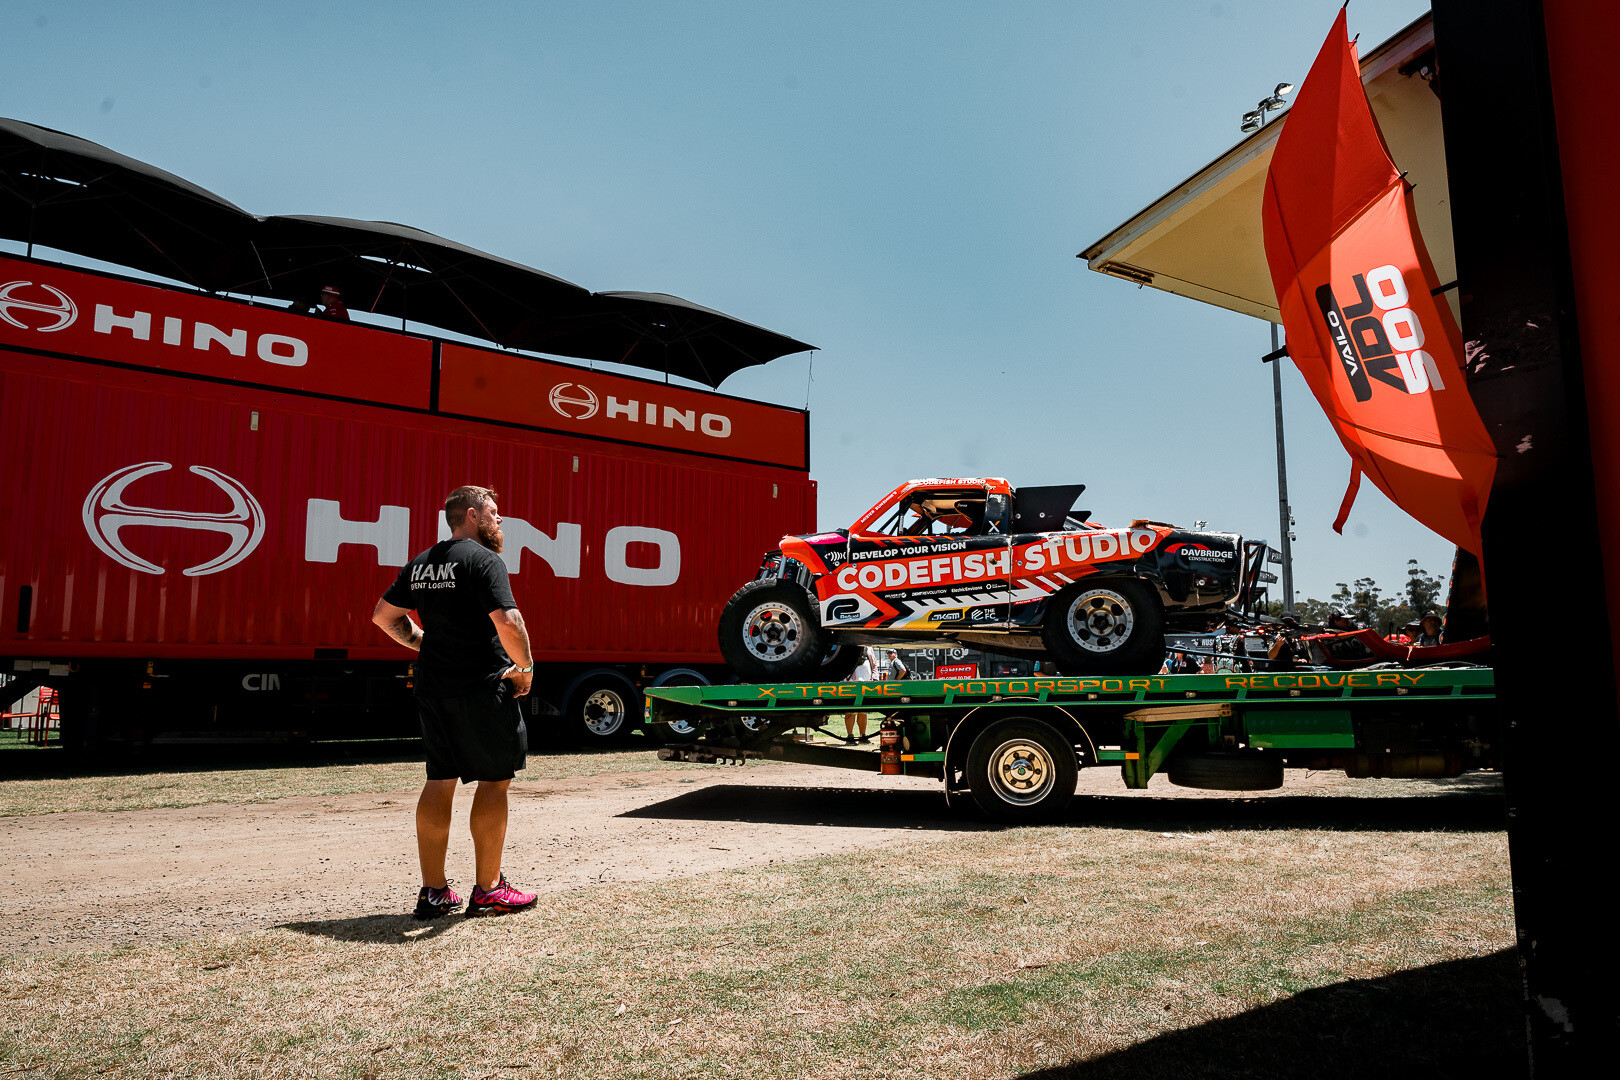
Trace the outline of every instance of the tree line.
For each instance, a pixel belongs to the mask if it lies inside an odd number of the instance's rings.
[[[1431,611],[1444,617],[1447,609],[1442,600],[1445,582],[1419,566],[1417,559],[1409,559],[1406,580],[1400,589],[1388,595],[1372,577],[1362,577],[1350,582],[1336,582],[1336,591],[1326,600],[1308,598],[1295,600],[1296,618],[1304,625],[1325,625],[1331,612],[1338,611],[1364,626],[1387,636],[1418,620]],[[1261,605],[1263,612],[1281,617],[1283,606],[1279,600]]]

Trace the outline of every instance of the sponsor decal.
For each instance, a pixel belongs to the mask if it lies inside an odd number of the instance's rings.
[[[1159,536],[1147,528],[1127,530],[1092,530],[1055,534],[1044,540],[1020,549],[1019,570],[1026,572],[1053,570],[1082,564],[1136,556],[1151,550]]]
[[[1225,561],[1235,558],[1236,551],[1213,549],[1204,544],[1192,542],[1177,542],[1162,549],[1167,553],[1179,555],[1185,559],[1201,561]]]
[[[207,576],[230,568],[248,558],[267,532],[264,513],[259,503],[241,482],[217,470],[203,466],[191,466],[188,471],[215,484],[231,498],[232,509],[219,513],[134,506],[125,500],[125,490],[141,478],[173,469],[170,462],[146,462],[119,469],[96,482],[84,500],[81,517],[92,542],[113,560],[128,569],[161,576],[165,569],[128,549],[121,537],[121,529],[138,526],[219,532],[230,539],[227,548],[215,558],[183,570],[184,577]]]
[[[1402,272],[1391,263],[1352,276],[1356,300],[1344,305],[1328,283],[1316,289],[1316,301],[1326,323],[1342,368],[1358,402],[1371,399],[1373,379],[1404,393],[1413,395],[1446,388],[1433,357],[1423,349],[1426,333],[1417,313],[1409,306],[1410,294]]]
[[[978,672],[978,664],[970,663],[945,664],[937,665],[934,674],[935,679],[977,678]]]
[[[842,597],[828,603],[827,608],[828,617],[835,621],[843,621],[854,617],[859,613],[860,603],[855,597]]]
[[[1003,577],[1011,572],[1012,554],[1009,550],[1002,550],[926,558],[896,559],[882,564],[874,563],[852,564],[842,567],[835,576],[837,587],[842,590],[867,589],[892,589]]]
[[[998,616],[998,609],[995,607],[981,607],[972,609],[968,613],[968,618],[970,622],[979,622],[994,621]]]
[[[838,623],[863,622],[877,613],[877,608],[869,601],[857,595],[839,595],[827,599],[821,606],[823,623]]]
[[[834,577],[839,591],[899,589],[1003,579],[1016,572],[1029,573],[1079,568],[1092,563],[1140,556],[1157,544],[1159,534],[1147,529],[1121,530],[1090,530],[1052,534],[1048,538],[1016,548],[1002,548],[958,554],[902,557],[892,550],[856,554],[851,558],[868,561],[853,562],[840,568]]]
[[[942,611],[933,611],[928,614],[928,621],[938,623],[962,621],[965,613],[960,609]]]

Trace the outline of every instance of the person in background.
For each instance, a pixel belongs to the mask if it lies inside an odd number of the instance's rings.
[[[338,321],[351,321],[341,294],[341,290],[335,285],[328,284],[322,288],[320,292],[314,299],[294,301],[287,310],[296,313],[314,315]]]
[[[866,728],[867,720],[867,712],[844,713],[844,721],[846,729],[846,743],[869,742]],[[868,682],[875,681],[875,663],[870,647],[861,647],[860,652],[860,659],[850,677],[851,682]],[[857,725],[860,733],[857,740],[855,732]]]
[[[896,650],[890,649],[887,654],[887,661],[885,672],[887,679],[894,680],[901,680],[908,677],[908,670],[905,664],[900,659]]]
[[[326,285],[321,291],[320,298],[322,306],[321,316],[325,318],[338,321],[351,321],[340,291],[336,285]]]
[[[1437,613],[1431,610],[1424,615],[1421,621],[1421,628],[1415,644],[1421,647],[1439,646],[1442,642],[1443,621]]]
[[[1350,632],[1361,629],[1360,625],[1348,617],[1344,612],[1335,609],[1330,612],[1327,622],[1327,629],[1335,633]]]

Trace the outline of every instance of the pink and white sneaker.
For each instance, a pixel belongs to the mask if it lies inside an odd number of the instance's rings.
[[[454,892],[448,884],[442,888],[433,888],[424,886],[420,889],[414,917],[419,920],[430,919],[453,913],[461,908],[463,902],[461,897]]]
[[[467,906],[466,917],[507,914],[525,910],[535,905],[537,898],[536,894],[524,893],[512,887],[502,874],[497,884],[493,889],[486,891],[476,885]]]

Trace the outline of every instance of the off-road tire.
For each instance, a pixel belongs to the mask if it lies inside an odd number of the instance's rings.
[[[765,579],[746,584],[727,602],[719,620],[719,647],[728,665],[746,682],[808,682],[828,678],[823,666],[828,659],[830,635],[821,627],[815,605],[804,589],[793,582]]]
[[[1282,757],[1274,752],[1247,751],[1236,753],[1183,754],[1172,757],[1167,769],[1168,780],[1179,786],[1207,790],[1239,791],[1248,790],[1272,790],[1282,787],[1284,778]]]
[[[1017,824],[1047,823],[1060,817],[1074,799],[1078,776],[1078,762],[1075,748],[1051,726],[1036,719],[1018,717],[990,723],[972,742],[966,760],[967,779],[973,799],[983,814],[993,820]]]
[[[1049,603],[1043,628],[1043,641],[1064,675],[1148,675],[1159,671],[1164,659],[1164,618],[1154,590],[1145,583],[1131,579],[1087,579],[1061,590]]]
[[[846,681],[860,663],[861,647],[854,644],[840,643],[837,635],[834,631],[823,630],[824,637],[831,639],[826,659],[824,660],[816,677],[817,681],[836,682]]]

